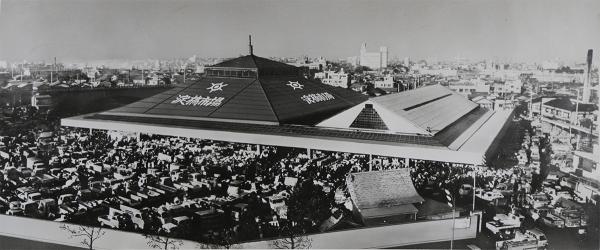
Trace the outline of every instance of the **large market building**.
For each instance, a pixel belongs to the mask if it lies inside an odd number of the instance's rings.
[[[363,95],[344,88],[333,87],[315,82],[303,77],[299,68],[251,54],[223,62],[206,68],[204,77],[197,81],[178,86],[156,95],[112,110],[61,119],[62,126],[197,138],[262,145],[268,145],[354,153],[378,156],[403,158],[407,164],[412,159],[478,165],[483,164],[485,156],[493,151],[513,112],[487,110],[442,86],[427,86],[414,90],[369,99]]]

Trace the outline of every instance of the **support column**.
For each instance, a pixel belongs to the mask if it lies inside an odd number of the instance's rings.
[[[476,211],[475,210],[475,197],[476,181],[476,173],[475,168],[477,167],[475,164],[472,173],[473,171],[473,180],[472,197],[472,212]]]
[[[408,168],[410,167],[410,158],[405,158],[404,163],[405,167]]]
[[[311,149],[309,148],[307,148],[307,154],[309,159],[312,159]]]
[[[369,171],[372,171],[372,156],[373,155],[369,154]]]
[[[259,155],[261,154],[261,149],[260,144],[255,145],[257,146],[256,152],[258,156]]]

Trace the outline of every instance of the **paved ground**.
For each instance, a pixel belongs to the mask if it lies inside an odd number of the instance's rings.
[[[55,244],[29,240],[25,239],[10,237],[0,235],[0,249],[5,250],[80,250],[84,249],[70,246]]]
[[[447,241],[443,242],[439,242],[423,244],[396,247],[399,249],[450,249],[450,241]],[[470,249],[466,246],[471,245],[476,245],[477,243],[475,239],[470,239],[466,240],[462,240],[454,241],[454,249]]]

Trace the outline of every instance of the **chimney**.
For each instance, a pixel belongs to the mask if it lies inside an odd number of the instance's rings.
[[[249,51],[250,55],[253,55],[253,47],[251,37],[251,35],[249,35]]]
[[[590,86],[591,76],[592,63],[593,51],[592,49],[589,49],[587,53],[587,58],[586,63],[587,61],[587,66],[584,71],[584,83],[582,96],[582,100],[585,104],[590,102],[591,88]]]

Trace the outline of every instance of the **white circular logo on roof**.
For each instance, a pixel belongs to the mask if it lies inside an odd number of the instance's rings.
[[[288,81],[289,83],[285,85],[292,87],[293,89],[294,90],[299,89],[303,89],[303,85],[301,84],[297,81],[296,82]]]
[[[207,88],[207,89],[211,91],[208,93],[211,93],[215,91],[223,91],[223,89],[221,89],[229,84],[225,84],[222,82],[220,83],[211,83],[211,87]]]

